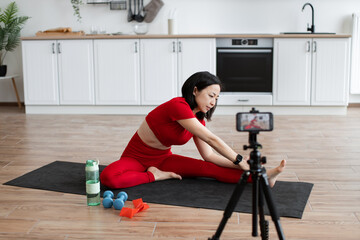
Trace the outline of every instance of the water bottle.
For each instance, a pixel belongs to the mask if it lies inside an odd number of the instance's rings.
[[[87,159],[85,168],[86,176],[86,185],[87,205],[89,206],[93,206],[100,205],[100,191],[99,170],[99,161],[92,160],[88,160]]]

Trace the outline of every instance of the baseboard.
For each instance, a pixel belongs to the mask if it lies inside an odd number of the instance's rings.
[[[136,115],[145,115],[157,106],[59,106],[31,105],[26,105],[26,113],[29,114],[103,114]],[[277,115],[346,115],[347,111],[347,107],[345,106],[305,107],[296,106],[292,107],[284,106],[285,107],[275,106],[256,106],[256,109],[263,112],[272,112]],[[220,115],[234,115],[238,112],[248,112],[252,108],[248,106],[218,106],[215,114]]]
[[[360,103],[349,103],[348,107],[351,108],[355,108],[360,107]]]

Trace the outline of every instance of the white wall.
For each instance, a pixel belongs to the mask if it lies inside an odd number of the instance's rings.
[[[315,24],[317,32],[331,32],[351,34],[351,13],[360,11],[360,1],[355,0],[248,0],[162,0],[165,4],[153,22],[149,26],[149,34],[167,34],[167,21],[170,11],[176,10],[177,34],[235,33],[277,33],[287,31],[306,31],[306,24],[311,21],[311,10],[307,6],[303,13],[301,10],[304,3],[311,2],[315,10]],[[88,34],[92,26],[98,26],[106,29],[108,33],[120,32],[133,34],[132,28],[134,23],[127,22],[127,11],[110,10],[109,5],[100,5],[86,4],[80,7],[83,22],[79,23],[74,15],[70,0],[16,0],[21,15],[31,16],[22,31],[22,36],[34,36],[36,32],[58,27],[72,27],[73,31],[83,30]],[[22,74],[22,67],[21,48],[14,52],[7,55],[5,62],[8,66],[8,73],[17,73]],[[16,102],[11,83],[11,81],[0,82],[0,102]],[[23,100],[23,85],[22,76],[16,81],[22,102]],[[0,8],[4,9],[12,0],[8,0],[0,0]],[[358,101],[359,97],[350,97],[350,100]],[[151,0],[144,0],[145,5]]]

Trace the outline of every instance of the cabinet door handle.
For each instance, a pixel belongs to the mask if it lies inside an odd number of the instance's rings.
[[[317,52],[317,43],[315,40],[313,43],[313,52]]]
[[[52,43],[52,53],[55,54],[55,43]]]
[[[61,53],[61,44],[59,43],[57,44],[58,52],[59,53]]]
[[[135,53],[138,53],[138,43],[136,41],[134,47],[135,45]]]
[[[180,52],[182,52],[182,44],[180,40],[178,43],[179,50],[178,48],[179,53]]]
[[[306,47],[306,51],[309,52],[310,52],[310,41],[307,41]]]
[[[175,48],[175,41],[171,42],[173,43],[173,51],[175,54],[176,49]]]

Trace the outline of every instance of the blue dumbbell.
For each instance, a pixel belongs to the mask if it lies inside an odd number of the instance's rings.
[[[115,209],[117,210],[121,210],[123,207],[125,203],[125,202],[128,198],[128,196],[126,192],[119,192],[117,196],[117,198],[114,202],[113,204]]]
[[[112,191],[107,190],[107,191],[104,192],[103,196],[104,200],[103,198],[103,204],[104,208],[111,208],[113,205],[113,199],[114,195]]]

